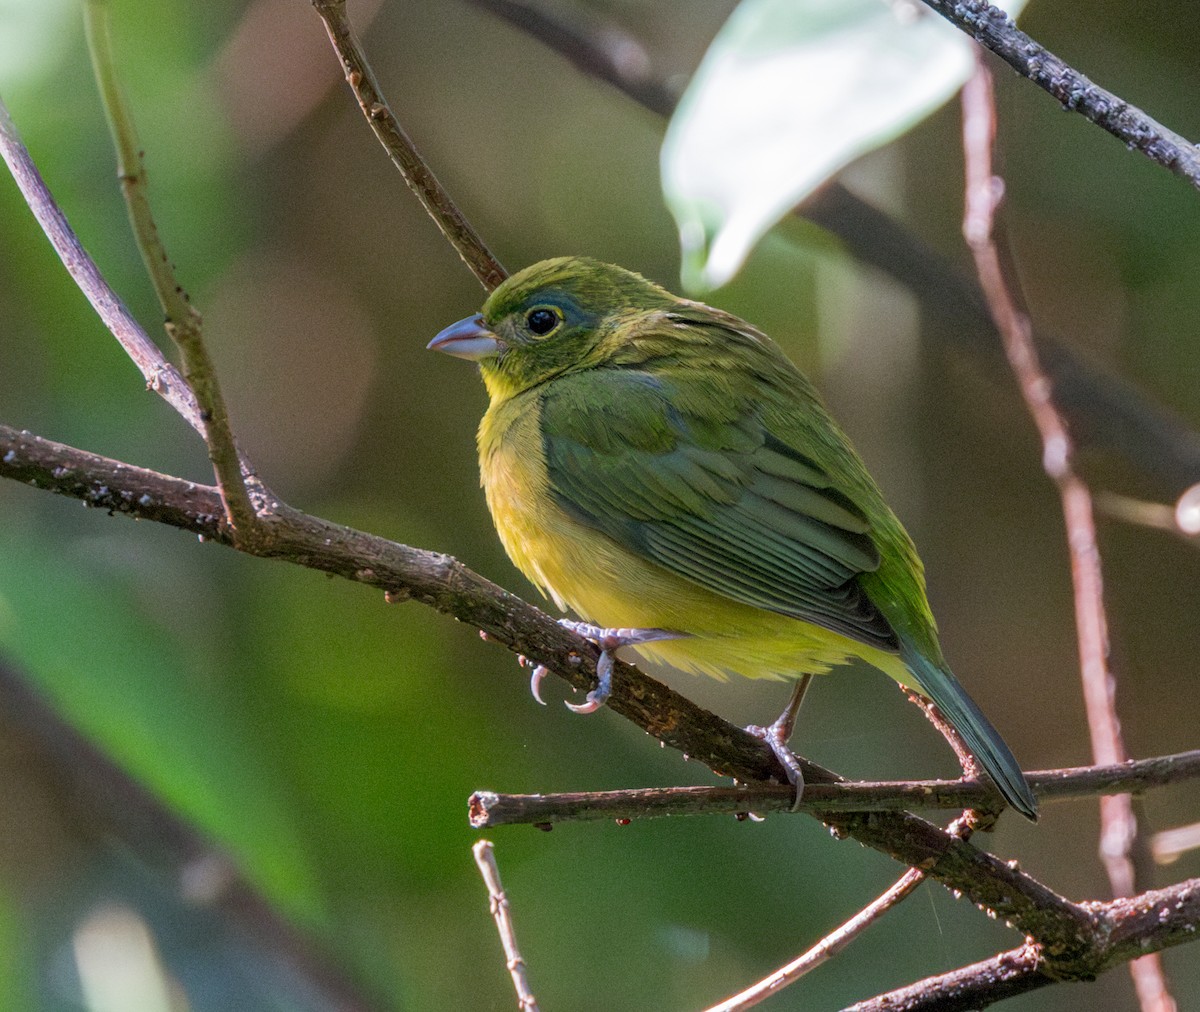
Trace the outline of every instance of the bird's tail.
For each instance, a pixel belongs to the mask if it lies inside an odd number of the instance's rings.
[[[1037,803],[1016,759],[997,731],[947,667],[930,659],[906,639],[901,639],[901,657],[922,692],[931,699],[962,737],[969,749],[992,779],[1009,804],[1032,821],[1036,821],[1038,816]]]

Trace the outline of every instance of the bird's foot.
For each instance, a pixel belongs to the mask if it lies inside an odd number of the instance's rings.
[[[797,811],[804,793],[804,777],[799,761],[787,744],[792,732],[792,721],[786,718],[790,715],[786,712],[772,724],[766,727],[751,725],[745,728],[747,732],[767,744],[784,769],[789,781],[795,789],[795,794],[792,811]]]
[[[584,703],[580,704],[565,703],[569,710],[581,714],[593,713],[603,705],[611,694],[614,652],[623,647],[662,640],[679,638],[687,634],[655,628],[646,629],[630,628],[606,628],[591,624],[567,619],[560,619],[560,625],[595,643],[602,650],[597,663],[597,687],[588,693]],[[534,696],[541,701],[538,695],[538,684],[546,671],[542,669],[535,670],[531,686]]]

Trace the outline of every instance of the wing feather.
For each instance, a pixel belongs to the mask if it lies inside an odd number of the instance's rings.
[[[560,505],[572,516],[667,570],[732,600],[798,618],[885,650],[897,650],[896,634],[857,581],[858,575],[875,570],[881,561],[866,516],[815,461],[768,430],[751,403],[732,413],[725,398],[721,418],[697,414],[703,391],[690,389],[686,397],[675,396],[680,381],[633,369],[607,369],[559,379],[542,391],[540,416],[550,485]]]

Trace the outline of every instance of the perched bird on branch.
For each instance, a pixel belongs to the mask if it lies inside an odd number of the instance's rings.
[[[613,651],[628,646],[642,656],[706,675],[797,680],[788,708],[763,734],[801,789],[798,763],[785,745],[810,678],[858,657],[935,702],[1014,809],[1035,820],[1038,806],[1014,756],[944,661],[925,591],[923,568],[911,540],[813,387],[772,340],[738,317],[672,294],[625,269],[582,258],[557,258],[532,265],[498,286],[478,314],[441,331],[429,348],[478,362],[491,401],[477,435],[482,482],[498,533],[512,561],[543,592],[593,625],[571,624],[601,646],[600,683],[578,710],[595,710],[609,694]]]

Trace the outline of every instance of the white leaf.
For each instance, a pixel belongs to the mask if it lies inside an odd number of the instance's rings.
[[[761,236],[810,192],[856,157],[897,137],[949,99],[972,73],[972,42],[957,29],[914,0],[743,0],[714,40],[673,117],[663,144],[661,167],[664,192],[680,229],[685,287],[695,290],[716,287],[730,280]],[[1023,0],[1002,5],[1012,14],[1023,5]]]

